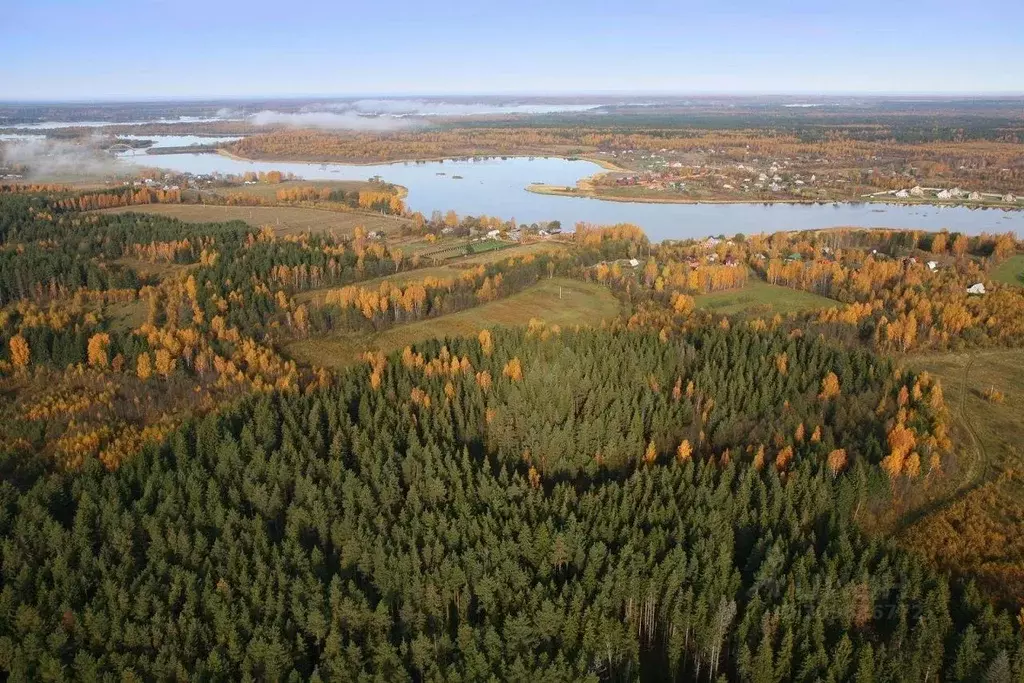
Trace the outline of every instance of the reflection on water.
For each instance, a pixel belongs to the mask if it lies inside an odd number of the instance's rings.
[[[960,231],[970,233],[1013,231],[1024,235],[1024,211],[974,210],[963,207],[943,207],[864,204],[833,204],[807,205],[785,204],[662,204],[614,202],[585,198],[562,197],[530,193],[524,188],[532,183],[572,186],[580,178],[602,171],[592,162],[554,158],[518,158],[368,165],[242,161],[215,154],[171,154],[140,159],[136,162],[194,174],[233,174],[274,170],[293,173],[309,180],[364,180],[378,175],[384,180],[408,188],[407,206],[428,216],[435,210],[454,210],[461,215],[491,215],[526,223],[558,219],[567,228],[580,221],[598,224],[633,223],[641,226],[654,241],[719,234],[751,233],[835,227],[839,226],[907,228]]]

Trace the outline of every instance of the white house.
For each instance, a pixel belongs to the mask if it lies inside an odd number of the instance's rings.
[[[1003,202],[1008,203],[1015,203],[1016,201],[1016,197],[1011,193],[1009,193],[1003,196]]]
[[[948,200],[952,198],[952,195],[949,189],[945,189],[937,192],[936,198],[942,200]]]
[[[631,258],[628,262],[631,267],[635,268],[639,265],[639,261],[635,258]]]
[[[487,237],[493,239],[498,238],[501,232],[501,231],[497,229],[494,229],[487,232]]]
[[[983,198],[980,192],[974,191],[969,194],[969,200],[974,201],[979,201]]]
[[[981,295],[985,294],[986,290],[983,283],[978,282],[967,289],[967,294]]]
[[[938,265],[937,261],[931,260],[933,261],[928,261],[927,264],[926,264],[930,271],[935,271]]]
[[[906,189],[902,189],[897,192],[896,192],[895,196],[898,198],[907,198],[909,197],[909,193]]]
[[[909,193],[911,196],[918,197],[924,197],[924,191],[922,187],[918,185],[911,189]]]

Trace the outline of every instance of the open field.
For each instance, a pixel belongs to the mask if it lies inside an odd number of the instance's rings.
[[[371,231],[397,232],[405,225],[411,224],[406,219],[376,214],[351,212],[339,212],[303,207],[257,207],[179,204],[148,204],[102,210],[113,213],[137,212],[163,215],[189,222],[221,222],[241,220],[255,227],[272,226],[278,234],[284,235],[305,232],[323,232],[336,231],[340,234],[350,234],[356,226],[362,226]]]
[[[910,359],[912,366],[930,371],[941,380],[952,423],[952,434],[959,463],[956,481],[950,482],[953,493],[903,530],[899,537],[903,544],[922,553],[939,566],[977,578],[979,582],[1016,609],[1024,603],[1024,535],[1018,531],[1024,523],[1024,479],[1021,468],[1024,463],[1024,349],[929,355]],[[982,393],[993,388],[1005,395],[1001,403],[987,400]]]
[[[806,310],[825,308],[841,305],[838,301],[815,294],[781,286],[769,284],[751,276],[747,285],[740,289],[715,292],[694,297],[697,307],[721,314],[734,314],[757,308],[765,308],[772,313],[784,314]]]
[[[545,280],[518,294],[453,314],[388,329],[379,333],[339,335],[297,341],[289,344],[285,351],[298,360],[312,365],[337,368],[352,364],[364,350],[394,351],[426,339],[472,335],[487,327],[525,325],[532,319],[539,319],[548,324],[566,327],[580,325],[595,325],[618,314],[619,303],[608,289],[596,284],[560,278]]]
[[[111,322],[111,329],[121,332],[127,332],[136,329],[146,322],[148,309],[148,303],[141,298],[130,302],[112,304],[106,307],[106,314]]]
[[[992,273],[992,279],[998,282],[1020,286],[1024,286],[1024,254],[1017,254],[999,265]]]
[[[459,255],[449,258],[446,263],[458,264],[473,263],[491,263],[515,256],[520,257],[531,253],[554,252],[566,251],[566,245],[552,241],[541,241],[524,244],[517,244],[492,241],[488,243],[474,243],[474,254],[463,256]],[[422,257],[430,259],[429,253],[448,247],[458,247],[465,241],[458,238],[445,238],[433,244],[417,237],[405,240],[389,240],[389,245],[401,249],[407,257],[418,254]]]
[[[979,462],[971,465],[970,480],[975,481],[991,479],[1003,471],[1024,466],[1024,363],[1024,349],[942,354],[922,356],[912,359],[913,366],[927,370],[941,379],[945,398],[955,425],[967,439],[968,449],[977,451]],[[990,402],[982,393],[993,388],[1005,395],[1002,403]]]

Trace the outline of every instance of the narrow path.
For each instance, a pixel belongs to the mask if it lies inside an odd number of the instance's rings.
[[[970,370],[975,361],[975,357],[971,356],[964,368],[961,380],[960,395],[958,405],[958,412],[959,418],[971,439],[974,445],[975,456],[965,477],[965,483],[973,481],[974,477],[974,471],[977,469],[978,461],[983,455],[984,451],[979,438],[967,418],[966,411],[966,400],[968,389],[967,384]]]
[[[978,483],[988,469],[989,461],[988,455],[983,442],[977,434],[966,413],[966,400],[968,392],[968,380],[971,369],[979,355],[971,355],[964,369],[961,382],[961,394],[958,408],[959,418],[974,444],[975,456],[960,488],[966,488]],[[980,463],[982,472],[976,472]]]

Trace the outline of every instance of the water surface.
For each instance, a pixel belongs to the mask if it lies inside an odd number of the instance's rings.
[[[816,229],[840,226],[903,228],[934,230],[945,229],[973,234],[1012,231],[1024,235],[1024,211],[985,210],[962,207],[914,206],[874,204],[674,204],[630,203],[536,194],[524,190],[531,183],[571,186],[579,179],[602,171],[598,165],[587,161],[556,158],[496,158],[477,160],[363,165],[292,162],[250,162],[213,154],[171,154],[135,159],[137,163],[197,174],[238,174],[274,170],[290,172],[309,180],[364,180],[374,176],[408,188],[407,206],[428,216],[434,211],[454,210],[460,215],[490,215],[525,223],[558,220],[568,228],[581,221],[598,224],[633,223],[641,226],[654,241],[723,234],[770,232],[785,230]]]

